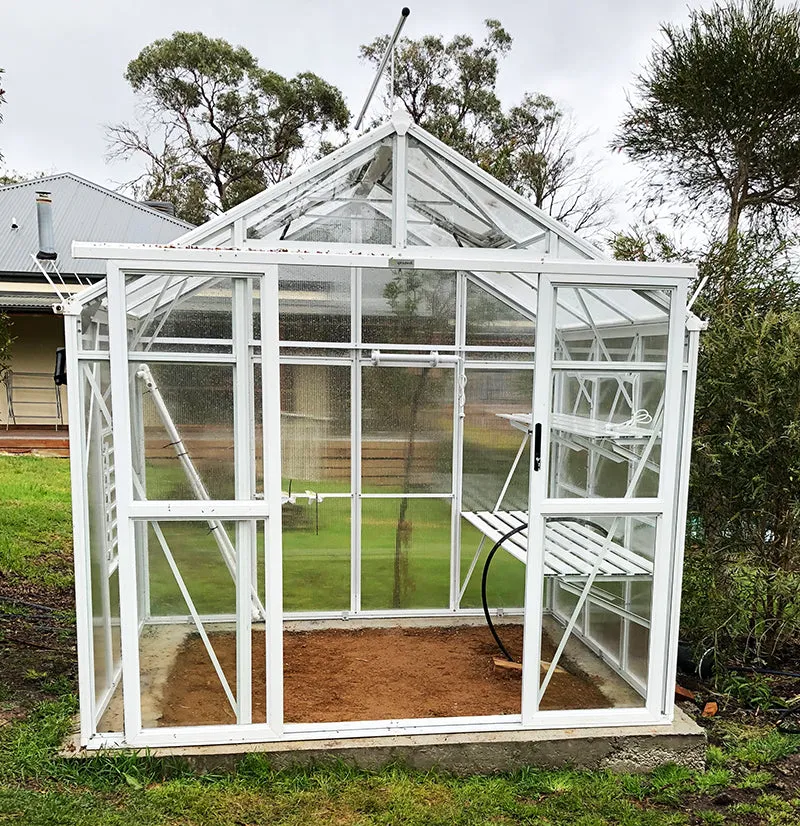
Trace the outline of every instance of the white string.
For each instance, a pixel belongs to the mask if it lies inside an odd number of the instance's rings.
[[[652,415],[645,408],[640,408],[634,411],[633,416],[624,422],[618,423],[609,423],[609,429],[624,429],[630,427],[645,425],[652,423],[653,419]]]

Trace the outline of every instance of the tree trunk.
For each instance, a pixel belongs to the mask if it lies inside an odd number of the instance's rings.
[[[401,608],[402,592],[401,582],[403,577],[403,548],[410,538],[410,527],[406,520],[409,501],[405,496],[401,501],[396,530],[392,606],[396,608]],[[403,492],[407,492],[410,482],[412,468],[418,415],[429,368],[422,369],[411,403],[410,418],[407,448],[404,464],[403,487]]]

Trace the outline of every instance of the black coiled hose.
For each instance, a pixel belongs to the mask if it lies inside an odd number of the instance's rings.
[[[501,652],[509,662],[515,662],[500,638],[495,627],[490,614],[486,592],[487,588],[488,574],[491,562],[496,552],[507,539],[528,528],[528,523],[523,523],[505,533],[494,545],[486,558],[482,572],[481,591],[482,605],[485,618],[490,631]],[[569,517],[561,520],[552,518],[547,521],[568,521],[588,526],[602,533],[607,533],[607,529],[589,520],[573,517]]]

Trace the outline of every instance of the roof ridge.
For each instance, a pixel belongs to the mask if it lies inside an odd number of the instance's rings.
[[[0,186],[0,194],[8,190],[32,186],[49,181],[61,179],[70,179],[103,194],[117,199],[128,205],[157,216],[188,230],[194,228],[192,225],[175,216],[150,207],[141,202],[68,171]]]

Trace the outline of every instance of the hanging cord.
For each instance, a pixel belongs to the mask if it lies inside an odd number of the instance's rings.
[[[646,425],[652,423],[653,419],[652,415],[645,408],[636,409],[630,419],[620,423],[611,423],[607,426],[613,430],[626,428],[636,426]]]
[[[493,558],[497,550],[511,537],[528,528],[528,523],[522,523],[505,534],[496,542],[489,552],[483,567],[481,585],[481,596],[484,615],[490,631],[501,652],[509,662],[515,662],[500,638],[491,617],[487,596],[487,585],[489,569]],[[587,526],[601,533],[608,533],[607,529],[589,520],[576,517],[570,517],[566,519],[552,519],[548,521],[566,521],[573,522]]]

